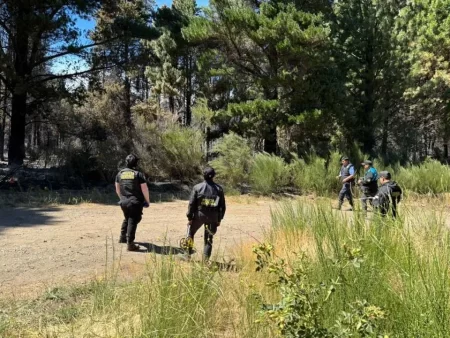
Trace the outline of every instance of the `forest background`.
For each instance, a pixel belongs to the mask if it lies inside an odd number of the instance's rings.
[[[142,167],[151,179],[195,179],[203,165],[210,162],[222,170],[222,181],[236,188],[249,183],[256,187],[259,175],[265,182],[268,169],[273,182],[271,190],[294,183],[300,188],[308,184],[306,169],[319,177],[310,190],[335,189],[329,178],[337,176],[340,154],[350,155],[356,163],[364,157],[376,158],[378,166],[399,171],[433,157],[435,161],[424,164],[441,171],[447,168],[436,163],[447,163],[450,132],[450,67],[450,0],[349,0],[267,1],[213,0],[201,7],[191,0],[174,0],[170,7],[145,0],[82,1],[78,0],[1,0],[0,5],[0,150],[0,156],[11,165],[33,164],[39,167],[58,167],[72,176],[111,182],[127,153],[136,152],[142,159]],[[440,181],[434,190],[448,190],[447,183]],[[267,187],[256,188],[267,193]]]

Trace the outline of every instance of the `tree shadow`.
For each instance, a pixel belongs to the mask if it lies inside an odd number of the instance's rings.
[[[8,228],[29,227],[44,226],[53,225],[57,223],[54,218],[53,213],[61,211],[58,207],[36,208],[14,207],[16,208],[0,208],[0,233]]]

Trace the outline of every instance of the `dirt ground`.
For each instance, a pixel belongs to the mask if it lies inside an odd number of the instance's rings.
[[[182,201],[152,204],[150,208],[144,210],[143,220],[138,226],[136,241],[143,244],[141,252],[127,252],[125,245],[117,243],[123,214],[118,206],[97,204],[84,204],[73,206],[64,205],[41,208],[0,208],[0,297],[38,294],[44,289],[63,284],[87,281],[95,276],[101,276],[112,260],[119,261],[122,275],[131,274],[137,267],[145,264],[149,248],[158,254],[166,254],[171,247],[178,247],[179,239],[184,236],[186,229],[186,213],[187,202]],[[217,260],[232,258],[233,251],[239,244],[254,241],[261,238],[264,230],[270,223],[270,201],[254,201],[250,204],[241,202],[228,202],[227,214],[215,238],[213,253]],[[196,247],[200,254],[203,248],[203,233],[201,229],[196,236]]]

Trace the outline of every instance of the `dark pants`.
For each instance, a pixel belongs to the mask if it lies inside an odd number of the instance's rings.
[[[362,190],[362,194],[361,199],[362,206],[364,211],[367,211],[367,202],[369,202],[371,206],[372,204],[373,198],[376,194],[376,192],[374,192],[367,190]]]
[[[212,251],[213,238],[217,231],[218,225],[218,221],[215,221],[208,217],[206,217],[200,213],[196,215],[188,229],[188,237],[193,243],[195,234],[200,229],[202,225],[205,225],[204,240],[204,253],[205,258],[209,259],[211,255]],[[192,248],[189,249],[189,254],[192,254]]]
[[[127,205],[120,205],[124,215],[124,220],[122,224],[121,231],[120,240],[122,241],[126,239],[126,243],[134,243],[137,226],[142,219],[142,214],[143,206],[139,204],[129,204]]]
[[[390,202],[390,205],[392,216],[395,219],[397,216],[397,201],[395,200],[393,200],[391,204]],[[379,211],[380,209],[380,213],[384,218],[389,212],[389,205],[385,206],[380,206]]]
[[[353,207],[353,199],[351,189],[352,184],[350,183],[344,183],[340,192],[339,193],[339,208],[341,207],[344,201],[344,198],[347,198],[351,206]]]

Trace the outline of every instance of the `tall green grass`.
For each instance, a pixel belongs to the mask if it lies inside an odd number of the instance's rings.
[[[251,167],[250,180],[253,191],[266,195],[279,192],[288,185],[290,178],[289,169],[283,159],[274,155],[265,153],[258,153],[255,157]]]
[[[332,153],[329,162],[325,159],[312,154],[306,160],[297,158],[290,164],[292,179],[294,186],[299,189],[303,193],[308,193],[312,192],[321,195],[328,195],[339,190],[339,180],[335,177],[339,174],[340,168],[340,155],[336,153]]]
[[[0,300],[0,337],[128,337],[132,338],[155,337],[182,337],[186,338],[209,337],[270,337],[268,328],[256,324],[258,307],[252,297],[252,290],[243,280],[247,278],[243,276],[241,281],[236,273],[225,272],[196,263],[186,264],[181,263],[172,256],[162,256],[149,255],[146,267],[141,277],[129,282],[120,281],[114,273],[110,273],[108,278],[80,287],[57,288],[49,290],[36,300]]]
[[[375,217],[368,222],[357,213],[352,217],[346,217],[338,213],[333,213],[330,207],[325,205],[313,206],[295,203],[285,205],[273,213],[273,221],[274,229],[292,243],[293,239],[308,235],[311,240],[306,248],[289,246],[289,250],[307,250],[311,263],[311,279],[320,284],[331,285],[331,280],[336,282],[336,290],[330,297],[324,308],[324,327],[332,328],[342,311],[350,311],[350,304],[361,300],[382,308],[386,313],[386,319],[374,334],[387,334],[391,337],[448,337],[450,302],[450,233],[443,216],[438,213],[411,214],[394,221],[388,218]],[[410,211],[402,210],[403,214]]]

